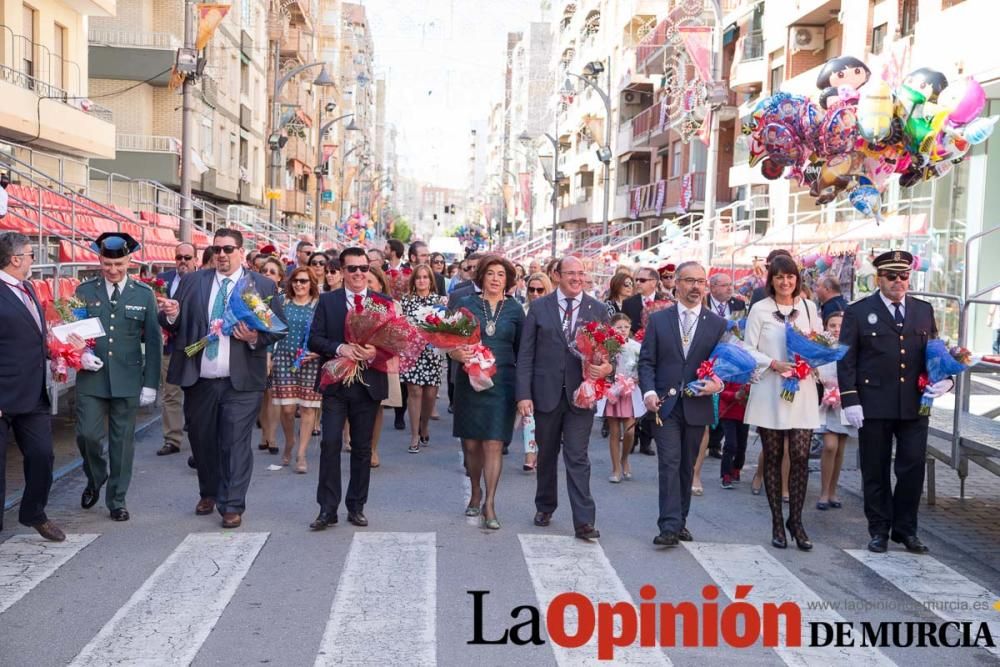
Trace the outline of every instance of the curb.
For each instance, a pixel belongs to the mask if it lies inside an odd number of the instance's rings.
[[[82,458],[78,457],[53,472],[53,484],[82,466]],[[138,425],[135,430],[135,435],[138,436],[155,424],[161,420],[161,413],[158,413],[147,421]],[[5,499],[2,512],[5,512],[15,507],[20,503],[21,495],[18,493]]]

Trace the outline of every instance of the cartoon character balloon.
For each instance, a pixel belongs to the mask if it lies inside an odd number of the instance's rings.
[[[822,67],[817,77],[817,86],[821,91],[819,98],[819,105],[826,110],[831,102],[838,101],[845,102],[856,101],[860,89],[868,82],[871,72],[867,65],[862,61],[852,56],[841,56],[827,61]]]

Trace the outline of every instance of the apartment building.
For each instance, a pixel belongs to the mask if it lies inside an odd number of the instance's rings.
[[[358,129],[350,139],[350,146],[345,144],[345,159],[350,152],[350,160],[343,165],[345,174],[353,174],[352,183],[354,187],[346,187],[344,195],[344,214],[368,214],[375,174],[379,172],[379,166],[376,161],[377,87],[374,71],[374,39],[369,25],[365,7],[360,4],[342,2],[341,94],[343,113],[352,112],[354,122]]]
[[[117,0],[117,15],[92,18],[89,33],[89,84],[92,93],[114,112],[116,152],[91,161],[93,179],[108,174],[121,174],[134,179],[149,179],[180,190],[181,128],[181,93],[166,86],[177,48],[183,44],[184,0]],[[223,208],[230,205],[261,206],[265,179],[265,134],[267,123],[267,6],[263,0],[236,0],[205,51],[205,67],[194,88],[195,121],[192,133],[193,191],[197,196]]]
[[[89,84],[89,64],[87,56],[87,20],[114,16],[116,9],[115,0],[84,0],[80,2],[64,2],[49,0],[34,0],[30,3],[10,2],[3,4],[4,47],[0,60],[0,89],[4,102],[0,111],[0,138],[27,143],[36,148],[78,157],[112,157],[115,152],[112,100],[102,97],[103,90],[92,90]]]

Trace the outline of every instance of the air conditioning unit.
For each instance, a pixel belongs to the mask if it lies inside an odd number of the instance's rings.
[[[823,49],[825,44],[825,29],[821,26],[790,26],[790,36],[791,48],[793,53],[801,51],[818,51]]]
[[[627,104],[632,104],[636,102],[637,94],[632,91],[626,91],[623,96],[624,102]]]

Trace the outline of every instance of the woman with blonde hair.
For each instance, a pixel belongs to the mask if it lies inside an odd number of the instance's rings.
[[[441,380],[442,358],[433,346],[427,345],[420,355],[415,366],[400,375],[407,389],[408,410],[411,424],[411,442],[408,449],[409,453],[419,453],[421,446],[426,447],[429,443],[429,424]],[[400,305],[404,314],[412,323],[416,323],[416,315],[420,309],[441,304],[441,297],[436,293],[434,274],[428,265],[421,264],[414,267],[409,279],[408,293],[401,298]]]

